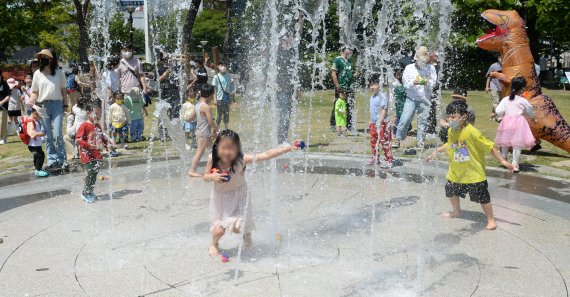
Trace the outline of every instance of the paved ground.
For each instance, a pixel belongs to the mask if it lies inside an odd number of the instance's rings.
[[[437,215],[449,208],[443,192],[445,167],[437,164],[427,167],[418,161],[406,162],[405,166],[389,171],[377,171],[364,165],[365,159],[295,154],[277,161],[277,172],[266,167],[250,167],[248,176],[256,226],[254,251],[241,253],[239,236],[226,236],[220,245],[231,255],[229,264],[207,256],[209,238],[208,207],[210,185],[198,180],[189,181],[178,168],[179,160],[105,170],[102,174],[111,176],[109,181],[98,182],[97,191],[103,199],[88,206],[78,197],[83,176],[75,174],[0,187],[0,268],[0,296],[452,296],[553,296],[568,297],[567,283],[570,277],[570,195],[568,182],[497,172],[489,179],[499,229],[485,232],[483,216],[478,205],[464,201],[465,218],[447,221]],[[283,241],[276,241],[276,234],[280,234]]]

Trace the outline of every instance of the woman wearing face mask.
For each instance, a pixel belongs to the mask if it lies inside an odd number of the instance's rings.
[[[130,141],[134,142],[142,139],[142,132],[144,129],[144,124],[141,114],[143,110],[138,103],[141,102],[145,103],[143,95],[147,93],[147,86],[141,63],[140,63],[139,59],[133,56],[133,48],[132,44],[128,43],[122,46],[121,53],[122,58],[116,70],[119,75],[120,92],[125,95],[125,102],[133,120],[133,125],[129,128],[134,130],[130,133],[131,137]],[[133,139],[133,135],[137,135],[137,139]],[[137,104],[131,104],[128,102],[137,102]]]
[[[228,129],[229,120],[230,104],[232,103],[233,99],[232,99],[235,92],[235,87],[232,81],[231,77],[227,72],[227,65],[223,62],[219,62],[218,67],[219,72],[214,77],[212,81],[212,85],[214,86],[214,91],[216,100],[217,110],[216,126],[219,127],[222,120],[223,119],[225,129]]]
[[[396,136],[399,141],[405,140],[409,126],[415,114],[418,113],[417,146],[420,150],[424,148],[424,134],[427,127],[429,116],[431,103],[432,91],[437,81],[437,74],[435,68],[428,63],[429,59],[429,50],[424,46],[420,46],[417,50],[414,58],[416,62],[405,67],[402,78],[402,82],[406,90],[406,100],[398,126]]]
[[[46,147],[48,158],[48,165],[46,169],[51,170],[62,169],[67,170],[68,168],[62,130],[64,111],[64,103],[67,97],[65,76],[62,70],[58,66],[57,57],[53,49],[44,49],[35,55],[38,58],[40,67],[34,74],[31,87],[33,93],[30,97],[30,103],[38,112],[41,115],[46,134]]]

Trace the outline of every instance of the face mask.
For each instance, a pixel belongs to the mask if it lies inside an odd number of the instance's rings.
[[[122,100],[118,99],[117,101],[116,99],[116,103],[119,105],[122,105],[124,102],[124,100]]]
[[[417,61],[418,66],[423,67],[425,67],[427,65],[427,61]]]
[[[218,68],[221,73],[225,73],[226,71],[226,67],[224,66],[219,66]]]
[[[132,51],[126,51],[122,52],[122,57],[126,59],[130,59],[132,57],[133,53]]]
[[[458,120],[451,120],[450,119],[449,124],[452,129],[457,131],[458,130],[461,128],[461,123],[465,118],[466,117],[462,117]]]
[[[353,55],[352,53],[348,54],[347,55],[347,60],[351,59]]]

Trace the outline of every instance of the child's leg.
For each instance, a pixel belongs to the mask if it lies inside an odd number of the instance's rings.
[[[442,217],[447,218],[457,218],[461,217],[461,213],[459,197],[457,196],[453,196],[448,198],[452,206],[452,211],[450,212],[446,212],[442,214]]]
[[[38,171],[42,170],[43,164],[45,159],[45,155],[43,151],[42,147],[40,147],[28,146],[30,152],[32,153],[35,170]]]
[[[373,157],[374,158],[376,158],[377,154],[377,151],[376,147],[378,142],[378,137],[377,128],[375,123],[370,123],[369,126],[370,144]]]
[[[503,158],[507,159],[509,151],[509,147],[500,147],[501,154],[503,157]]]
[[[486,204],[481,204],[482,209],[485,214],[487,219],[487,223],[486,228],[488,230],[492,230],[496,229],[496,225],[495,220],[493,215],[493,211],[491,203],[484,203]]]
[[[198,147],[196,152],[193,158],[190,170],[188,174],[192,177],[200,177],[201,175],[196,172],[196,169],[200,160],[202,157],[206,149],[208,142],[208,138],[203,137],[199,137],[198,140]]]
[[[387,162],[392,163],[393,159],[391,143],[392,137],[391,129],[390,125],[385,122],[381,124],[380,135],[379,134],[380,139],[380,143],[381,143],[385,158],[386,158]]]
[[[85,167],[86,175],[84,187],[83,192],[83,194],[93,194],[94,186],[96,182],[99,166],[99,165],[98,161],[93,161],[84,165]]]
[[[514,165],[518,165],[521,153],[521,148],[519,147],[513,147],[513,151],[512,164]]]
[[[219,226],[217,226],[213,228],[212,233],[212,240],[211,244],[209,248],[209,254],[210,256],[214,256],[218,254],[218,251],[219,241],[224,234],[225,233],[225,229]]]
[[[252,239],[251,232],[245,232],[243,236],[244,244],[244,248],[248,249],[251,248],[252,244]]]

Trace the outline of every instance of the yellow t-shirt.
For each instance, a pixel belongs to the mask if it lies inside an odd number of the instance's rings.
[[[446,178],[453,183],[466,184],[478,183],[486,180],[485,167],[485,156],[491,152],[495,144],[483,136],[480,131],[473,126],[469,124],[458,131],[451,129],[448,130],[448,140],[447,144],[448,148],[447,152],[450,159],[450,163],[448,172]]]

